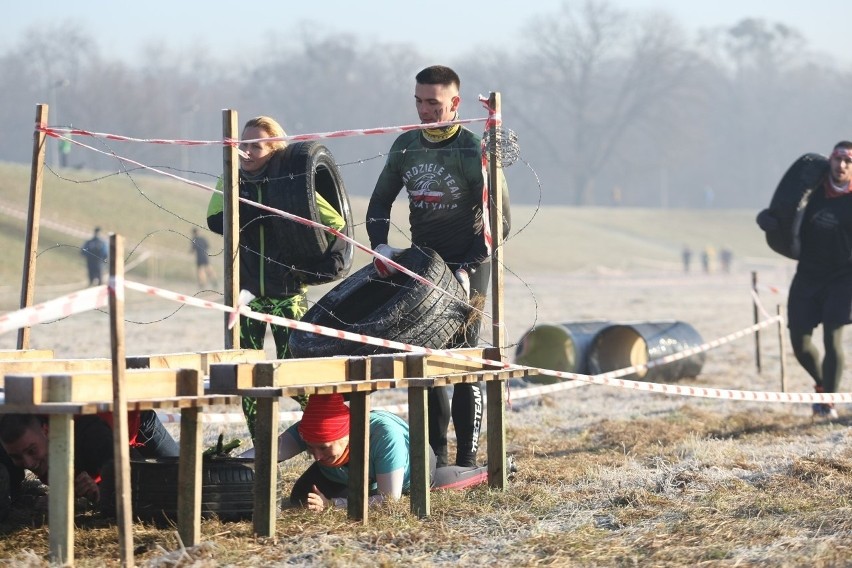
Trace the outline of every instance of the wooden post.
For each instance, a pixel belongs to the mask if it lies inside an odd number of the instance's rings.
[[[223,195],[224,203],[223,216],[224,250],[224,303],[229,306],[237,306],[240,288],[239,277],[239,171],[239,159],[237,149],[234,145],[225,145],[223,149]],[[229,109],[223,109],[223,139],[237,141],[239,138],[237,112]],[[224,313],[225,336],[224,349],[234,349],[239,347],[240,327],[238,318],[233,328],[228,328],[230,313]]]
[[[369,428],[371,404],[369,392],[352,392],[350,400],[350,452],[347,512],[349,518],[367,524],[368,520],[368,508],[370,428]],[[354,359],[350,365],[350,380],[362,380],[368,377],[373,378],[374,373],[380,373],[380,369],[366,368],[373,363],[365,359]]]
[[[124,340],[125,336],[124,323],[124,254],[123,239],[118,235],[110,233],[110,268],[109,291],[112,372],[113,432],[116,518],[118,526],[119,554],[122,566],[130,567],[134,566],[132,531],[132,517],[130,475],[128,418],[127,417],[127,399],[123,389],[125,381],[125,363],[126,357]]]
[[[52,414],[49,418],[48,447],[50,482],[50,490],[48,496],[49,543],[51,563],[57,565],[74,565],[74,504],[75,500],[74,483],[74,418],[68,414]],[[64,402],[70,398],[70,381],[48,381],[47,399],[51,402]]]
[[[202,465],[202,446],[201,425],[199,420],[200,410],[199,406],[181,409],[180,426],[180,458],[178,466],[178,493],[177,510],[179,535],[183,544],[188,547],[198,545],[201,539]],[[195,369],[181,369],[178,373],[178,396],[199,396],[204,394],[201,373]]]
[[[786,347],[784,323],[782,316],[782,309],[780,305],[776,305],[776,313],[779,317],[778,326],[779,348],[780,368],[781,392],[787,392],[786,385]]]
[[[492,316],[493,334],[492,343],[495,349],[494,355],[503,361],[505,357],[503,244],[503,211],[501,179],[501,164],[497,136],[499,119],[491,122],[490,135],[492,146],[489,153],[489,173],[488,177],[490,222],[493,244],[491,264],[492,294]],[[505,383],[501,380],[486,381],[487,406],[487,446],[489,486],[504,489],[508,484],[506,468],[505,415]],[[501,93],[492,92],[489,97],[489,111],[499,118],[501,114]]]
[[[42,197],[43,173],[45,158],[45,133],[35,129],[33,136],[29,201],[22,280],[20,308],[30,307],[33,303],[35,280],[36,256],[38,245],[40,213]],[[42,127],[47,126],[49,109],[47,104],[38,104],[36,110],[36,124]],[[21,327],[18,332],[17,349],[29,349],[30,327]]]
[[[757,296],[758,292],[757,287],[758,276],[756,271],[752,271],[751,274],[752,286],[752,290],[755,296],[753,299],[753,319],[755,324],[759,323],[758,303]],[[755,358],[757,373],[760,374],[762,370],[761,362],[760,343],[760,332],[758,329],[755,333]]]
[[[278,397],[263,396],[256,399],[257,411],[255,426],[255,490],[253,520],[255,535],[270,537],[275,536],[277,511],[277,479],[278,455],[279,401]],[[275,373],[273,365],[263,364],[254,366],[254,387],[274,387]]]
[[[428,392],[425,387],[412,386],[408,388],[408,396],[411,476],[410,477],[410,504],[411,512],[418,517],[423,518],[430,516],[430,491],[431,487],[430,470],[430,451],[428,432]],[[425,377],[425,356],[412,354],[406,357],[405,377]]]

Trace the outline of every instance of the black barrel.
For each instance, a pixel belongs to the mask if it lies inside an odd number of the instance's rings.
[[[606,321],[586,321],[584,322],[556,323],[543,323],[535,326],[526,332],[516,349],[515,360],[517,364],[551,370],[582,374],[587,374],[587,357],[589,348],[597,332],[612,324]],[[533,375],[527,378],[532,383],[548,384],[559,382],[559,378],[547,375]]]
[[[600,374],[625,368],[654,362],[662,358],[702,344],[703,340],[696,330],[687,323],[679,321],[663,321],[617,324],[601,330],[595,337],[588,353],[588,365],[590,374]],[[695,377],[699,375],[706,356],[701,352],[669,363],[653,365],[647,369],[641,369],[637,373],[623,377],[629,379],[642,379],[651,382],[675,381],[687,377]]]

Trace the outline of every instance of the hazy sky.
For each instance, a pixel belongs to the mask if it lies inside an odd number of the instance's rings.
[[[219,0],[39,0],[22,2],[16,1],[10,14],[0,20],[0,49],[5,49],[22,39],[24,32],[34,26],[50,26],[67,22],[78,23],[94,33],[103,52],[132,62],[145,44],[162,42],[176,49],[193,45],[206,47],[218,57],[260,57],[262,44],[273,34],[285,41],[299,32],[301,22],[311,21],[322,35],[338,32],[355,34],[368,41],[413,43],[422,53],[444,58],[456,51],[491,45],[509,45],[516,40],[531,16],[556,11],[563,0],[505,0],[432,2],[414,3],[401,0],[257,0],[245,3]],[[815,50],[831,52],[837,61],[851,62],[847,24],[850,3],[837,0],[784,1],[772,0],[611,0],[611,4],[621,8],[640,11],[662,10],[669,13],[689,30],[734,23],[745,17],[756,17],[787,24],[801,31]]]

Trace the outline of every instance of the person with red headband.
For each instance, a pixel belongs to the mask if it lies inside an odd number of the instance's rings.
[[[817,392],[836,393],[844,366],[842,339],[844,326],[852,323],[852,141],[841,141],[835,145],[828,161],[828,166],[821,189],[812,193],[805,209],[800,232],[800,248],[797,267],[788,296],[788,326],[795,357],[815,382]],[[758,225],[766,232],[778,230],[779,222],[768,210],[762,210],[757,219]],[[837,412],[831,403],[817,403],[813,405],[814,416],[837,418]],[[812,339],[813,331],[820,323],[823,327],[824,355],[822,359]]]
[[[490,259],[483,232],[485,223],[491,222],[483,212],[483,169],[480,137],[459,123],[410,131],[399,136],[392,145],[369,202],[366,217],[366,226],[372,249],[391,260],[403,250],[388,245],[391,209],[400,191],[405,187],[408,198],[411,245],[433,249],[451,269],[475,306],[477,296],[486,297],[490,281]],[[457,444],[456,466],[475,466],[483,413],[483,383],[464,383],[453,386],[452,407],[447,386],[429,388],[429,441],[441,467],[448,465],[448,429],[451,417],[456,434]],[[458,120],[461,101],[459,76],[453,69],[439,64],[422,69],[415,77],[414,101],[421,124],[443,123]],[[446,345],[422,345],[435,348],[477,347],[480,322],[475,320]],[[495,190],[502,193],[502,218],[504,235],[509,235],[510,215],[508,185],[500,170]],[[385,279],[397,272],[395,268],[377,257],[374,262],[377,272]]]
[[[296,481],[290,495],[291,503],[319,512],[328,507],[345,507],[347,502],[349,473],[349,442],[350,412],[341,394],[317,394],[309,397],[302,419],[280,435],[278,441],[280,462],[306,451],[316,460]],[[369,475],[371,504],[379,503],[386,499],[397,499],[410,488],[410,454],[409,426],[403,419],[387,411],[374,410],[370,414]],[[430,461],[432,489],[461,489],[484,483],[487,479],[487,468],[454,466],[437,469],[433,452]]]

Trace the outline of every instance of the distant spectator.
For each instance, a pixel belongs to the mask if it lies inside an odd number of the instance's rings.
[[[726,273],[730,273],[731,269],[733,254],[731,250],[727,248],[721,248],[720,253],[720,262],[722,270]]]
[[[217,284],[215,271],[209,261],[209,244],[207,240],[200,235],[197,228],[192,228],[191,252],[195,252],[196,258],[197,278],[199,287],[205,287],[209,281],[214,288]]]
[[[684,273],[689,273],[692,255],[692,252],[688,245],[685,245],[681,252]]]
[[[702,268],[704,272],[709,274],[711,272],[713,263],[715,259],[716,253],[715,249],[709,245],[705,247],[702,253],[701,259],[702,263]]]
[[[95,227],[93,236],[83,244],[81,251],[86,260],[89,282],[90,286],[97,285],[101,285],[103,281],[103,271],[106,265],[108,258],[108,247],[106,242],[100,238],[100,227]]]

